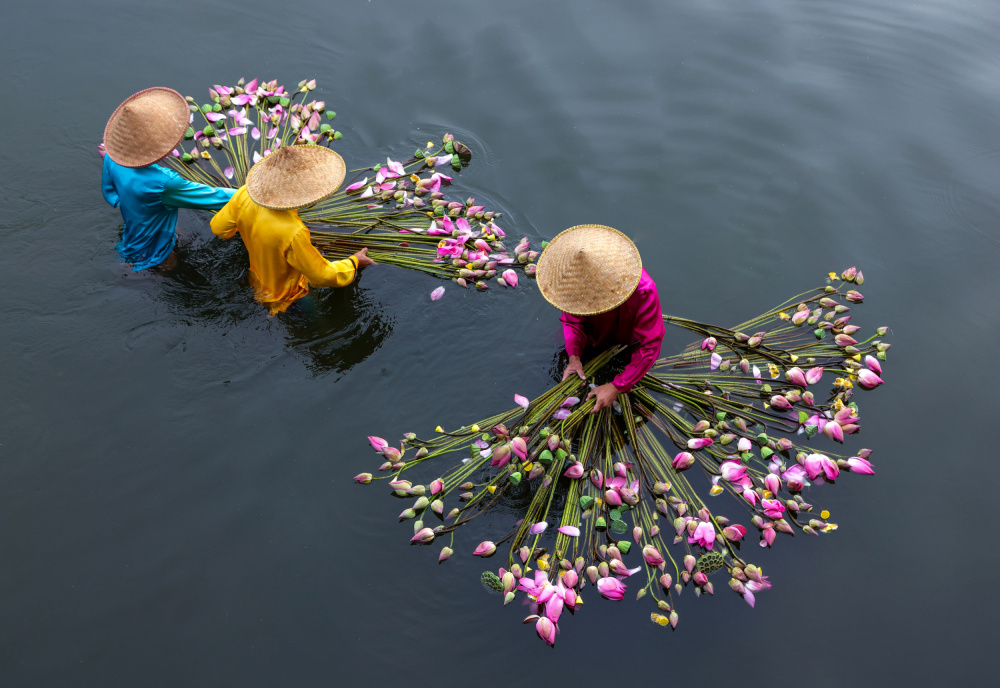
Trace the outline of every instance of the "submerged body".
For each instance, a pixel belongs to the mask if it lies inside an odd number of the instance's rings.
[[[297,210],[273,210],[256,204],[250,197],[245,186],[239,189],[233,197],[211,221],[212,232],[221,238],[229,239],[239,232],[248,251],[250,262],[250,282],[257,300],[268,307],[271,315],[284,311],[294,302],[307,294],[311,283],[315,287],[344,287],[354,280],[358,267],[358,259],[353,256],[336,262],[327,261],[311,243],[309,230],[299,217]]]
[[[614,345],[637,345],[627,366],[611,383],[618,393],[627,392],[648,372],[658,358],[665,330],[657,287],[647,272],[643,269],[636,289],[626,301],[612,310],[595,315],[579,316],[564,312],[561,317],[563,328],[566,350],[570,357],[570,364],[567,368],[567,374],[575,372],[582,377],[582,365],[579,360],[585,353],[598,351]]]
[[[117,164],[109,155],[104,155],[102,175],[102,194],[107,202],[120,210],[125,223],[121,240],[116,248],[125,260],[132,264],[133,272],[161,264],[171,255],[176,243],[177,208],[216,209],[223,207],[234,193],[233,189],[210,187],[184,179],[171,170],[155,164],[133,168]]]

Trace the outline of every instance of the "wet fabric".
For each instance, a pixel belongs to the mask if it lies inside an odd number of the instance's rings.
[[[665,330],[656,284],[643,268],[637,289],[622,305],[607,312],[591,316],[579,316],[563,313],[562,320],[566,350],[569,355],[583,356],[585,352],[605,349],[616,344],[627,345],[639,343],[633,352],[629,363],[621,373],[614,378],[613,383],[622,392],[629,392],[635,383],[645,375],[658,358]]]
[[[311,243],[309,230],[299,217],[297,210],[274,210],[262,207],[253,202],[244,185],[211,221],[212,233],[227,240],[239,232],[248,251],[250,262],[250,283],[255,291],[255,299],[268,306],[272,315],[285,310],[294,302],[307,294],[310,284],[317,287],[341,287],[350,284],[356,275],[356,262],[351,258],[333,262],[327,261]]]
[[[109,155],[105,155],[102,173],[102,192],[105,199],[112,206],[120,209],[125,225],[121,240],[116,248],[125,260],[132,264],[132,270],[137,271],[160,264],[169,256],[176,243],[177,208],[218,209],[225,205],[234,193],[234,189],[211,187],[184,179],[172,170],[157,165],[135,168],[123,167],[114,162]]]

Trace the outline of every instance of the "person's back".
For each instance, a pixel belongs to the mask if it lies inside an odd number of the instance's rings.
[[[250,263],[250,282],[257,300],[266,305],[272,315],[285,310],[290,304],[306,295],[310,284],[317,287],[343,287],[353,282],[359,268],[373,263],[366,255],[366,249],[348,258],[333,262],[327,261],[311,243],[309,230],[298,216],[297,208],[313,203],[335,191],[343,179],[344,165],[339,155],[327,148],[297,146],[280,149],[253,167],[246,186],[239,189],[230,201],[211,221],[212,232],[226,240],[239,232],[248,251]]]

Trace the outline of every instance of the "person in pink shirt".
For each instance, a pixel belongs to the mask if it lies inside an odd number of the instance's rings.
[[[539,258],[536,277],[539,288],[544,298],[563,312],[561,319],[569,362],[563,373],[563,379],[575,374],[584,379],[582,356],[595,353],[614,345],[635,345],[628,365],[612,381],[592,389],[587,398],[596,397],[593,413],[609,407],[621,393],[629,392],[654,364],[659,355],[665,329],[656,285],[642,266],[638,250],[630,239],[615,229],[600,225],[579,225],[563,231],[550,242]]]

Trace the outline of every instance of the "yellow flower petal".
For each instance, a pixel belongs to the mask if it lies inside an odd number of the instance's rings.
[[[829,272],[828,275],[831,280],[835,280],[838,279],[838,274],[834,272]]]
[[[496,490],[497,489],[495,485],[491,485],[487,487],[488,491],[492,494],[495,494]]]
[[[821,519],[825,519],[829,518],[830,514],[831,513],[827,510],[823,510],[820,514]]]
[[[444,433],[444,431],[443,429],[440,425],[435,428],[435,432],[440,433]]]
[[[789,320],[790,316],[785,312],[779,312],[779,318],[783,320]]]
[[[713,496],[718,496],[718,495],[723,493],[724,489],[717,485],[714,485],[710,490],[710,494]]]
[[[791,361],[793,363],[797,362],[797,361],[799,357],[795,355],[791,354],[793,355],[790,355]]]

